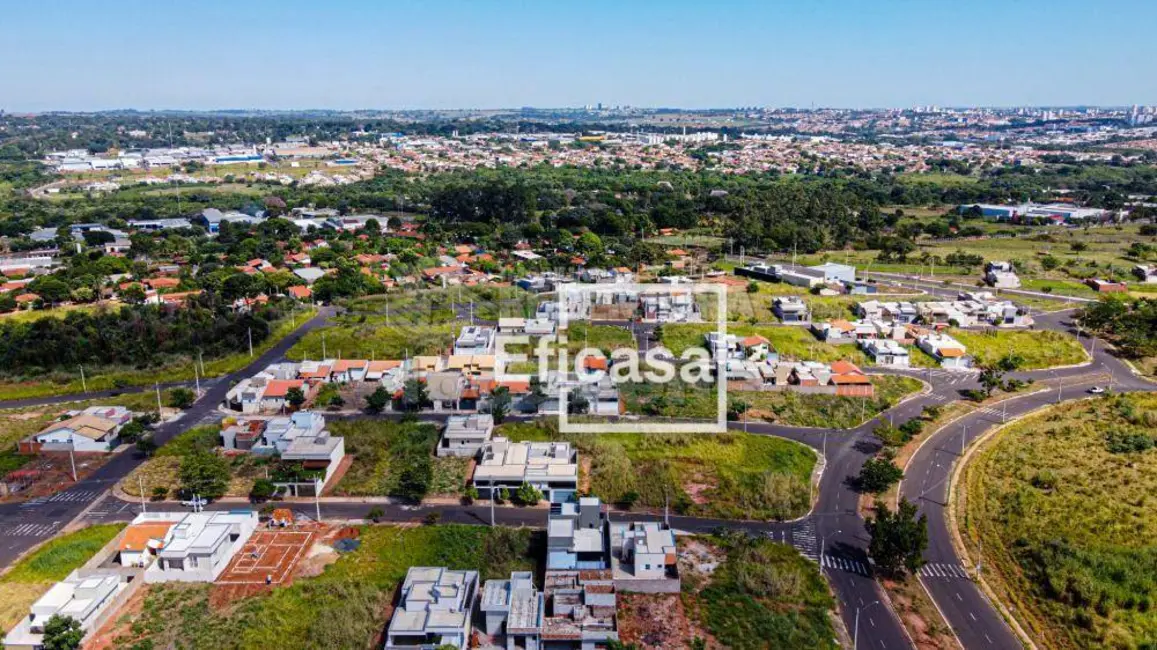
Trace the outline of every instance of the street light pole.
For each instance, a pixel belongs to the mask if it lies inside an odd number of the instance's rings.
[[[960,455],[963,456],[964,454],[967,435],[967,425],[962,425],[963,430],[961,440],[961,450]]]
[[[853,637],[853,650],[857,650],[858,634],[858,622],[861,611],[862,611],[880,603],[881,601],[877,600],[868,604],[857,608],[855,617]]]
[[[80,376],[82,383],[82,388],[84,393],[88,393],[87,387],[86,380],[82,364],[79,367],[80,372]]]

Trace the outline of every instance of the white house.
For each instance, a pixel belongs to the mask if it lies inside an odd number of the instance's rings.
[[[860,347],[868,356],[872,358],[875,364],[879,366],[906,368],[910,366],[910,355],[908,349],[891,339],[871,339],[859,341]]]
[[[424,648],[451,646],[463,650],[469,647],[472,626],[471,621],[474,603],[478,588],[478,571],[457,571],[439,567],[410,567],[402,587],[399,605],[394,610],[386,633],[385,650]]]
[[[1002,261],[989,261],[985,267],[985,282],[995,288],[1019,288],[1021,284],[1013,266],[1010,262]]]
[[[163,521],[175,521],[160,542],[155,561],[149,565],[144,574],[147,583],[172,581],[187,582],[211,582],[217,578],[232,558],[245,544],[258,525],[258,512],[250,510],[182,513],[178,512],[153,512],[140,514],[133,520],[133,524]]]
[[[74,571],[52,587],[32,604],[29,614],[5,635],[3,645],[7,650],[38,650],[43,647],[44,625],[55,615],[71,618],[79,622],[83,632],[89,633],[98,628],[115,610],[112,606],[118,595],[128,587],[128,576],[123,576],[115,569],[74,570]]]
[[[486,414],[474,414],[470,415],[453,415],[448,418],[440,441],[436,451],[436,456],[447,456],[474,457],[486,442],[490,440],[494,427],[494,420],[492,415]]]
[[[483,496],[490,496],[492,486],[495,491],[505,487],[512,492],[526,482],[544,494],[548,501],[556,502],[565,500],[577,492],[578,482],[578,464],[577,453],[568,442],[512,442],[504,437],[496,437],[482,446],[479,459],[472,477],[472,484]]]
[[[943,368],[957,370],[970,368],[970,361],[966,354],[966,349],[964,345],[949,335],[940,333],[928,333],[917,337],[917,343],[918,347],[936,359]]]
[[[22,441],[21,449],[28,452],[62,450],[71,450],[77,452],[109,452],[116,446],[120,430],[133,418],[132,412],[121,406],[94,406],[78,412],[72,412],[67,419],[50,424],[38,433]]]
[[[658,580],[673,577],[676,571],[677,553],[675,536],[670,527],[658,522],[630,522],[610,524],[612,557],[620,562],[612,562],[615,572],[616,585],[623,579],[650,580]]]

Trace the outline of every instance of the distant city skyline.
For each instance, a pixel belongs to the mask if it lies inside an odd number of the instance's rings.
[[[1091,5],[1073,0],[951,3],[906,1],[758,2],[754,0],[535,3],[491,0],[410,3],[337,1],[323,4],[293,0],[232,3],[214,0],[181,6],[137,0],[63,1],[7,5],[0,27],[0,109],[13,112],[139,110],[349,110],[571,108],[597,104],[646,108],[825,107],[835,108],[1132,106],[1157,104],[1157,42],[1149,34],[1157,19],[1157,2],[1111,0]]]

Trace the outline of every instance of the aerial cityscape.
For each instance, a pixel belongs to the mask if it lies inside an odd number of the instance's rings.
[[[402,2],[91,3],[9,6],[0,27],[0,630],[5,650],[321,649],[452,650],[983,649],[1157,649],[1157,44],[1157,7],[1138,2],[908,3],[626,3]]]

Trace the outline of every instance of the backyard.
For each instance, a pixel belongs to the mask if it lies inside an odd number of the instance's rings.
[[[1153,496],[1157,489],[1157,454],[1153,432],[1157,424],[1157,396],[1134,394],[1068,403],[1028,417],[1001,432],[978,451],[957,488],[957,518],[964,523],[962,534],[973,556],[982,542],[987,579],[1004,602],[1012,605],[1031,636],[1051,648],[1138,648],[1152,645],[1157,638],[1157,547],[1153,543],[1157,530]]]

